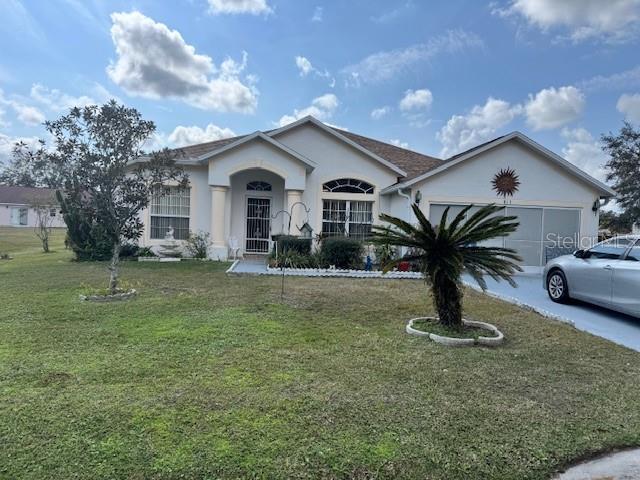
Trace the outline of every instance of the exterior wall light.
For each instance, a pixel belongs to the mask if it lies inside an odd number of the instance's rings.
[[[415,194],[415,202],[418,206],[420,204],[422,197],[421,191],[419,189]]]

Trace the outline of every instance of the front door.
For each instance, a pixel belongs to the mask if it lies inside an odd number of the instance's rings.
[[[271,198],[256,198],[248,197],[247,202],[246,231],[246,238],[245,251],[248,253],[268,253],[269,249],[269,242],[271,226],[271,215],[270,211],[271,203]]]

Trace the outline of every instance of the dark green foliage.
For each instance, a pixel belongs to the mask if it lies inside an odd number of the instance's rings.
[[[312,239],[288,235],[282,235],[277,240],[278,253],[288,251],[295,252],[302,255],[309,255],[311,252],[311,245]]]
[[[443,326],[462,328],[462,299],[463,289],[461,278],[464,271],[468,272],[482,288],[486,290],[485,274],[496,280],[503,279],[516,286],[510,275],[522,269],[514,262],[522,261],[513,249],[478,246],[479,242],[498,237],[503,237],[515,232],[518,226],[517,217],[496,215],[504,207],[493,205],[485,206],[466,218],[473,205],[467,206],[451,222],[447,221],[449,207],[445,210],[438,225],[433,226],[424,215],[416,203],[412,207],[418,223],[417,227],[398,218],[383,214],[379,218],[392,226],[374,226],[373,242],[378,245],[391,245],[408,248],[408,253],[402,258],[392,260],[384,266],[385,272],[404,261],[417,262],[432,290],[434,305]]]
[[[396,249],[394,246],[385,244],[375,246],[375,252],[376,262],[381,265],[385,265],[396,257]]]
[[[333,265],[339,269],[363,269],[363,245],[361,241],[346,237],[329,237],[322,240],[320,248],[320,253],[323,263],[329,266]]]
[[[120,258],[136,258],[139,253],[139,248],[137,244],[131,243],[123,243],[120,250]]]
[[[113,242],[111,238],[105,231],[98,221],[94,211],[89,208],[83,208],[79,206],[81,203],[80,199],[65,198],[60,191],[56,191],[56,196],[60,205],[62,214],[67,227],[67,244],[75,254],[76,261],[97,261],[111,259],[113,247]]]
[[[613,234],[627,234],[631,232],[633,227],[633,220],[631,215],[629,212],[625,212],[618,214],[613,211],[600,211],[599,224],[600,228],[608,230]]]
[[[196,233],[191,232],[186,245],[186,249],[193,258],[204,259],[208,257],[208,250],[210,243],[210,233],[201,231]]]
[[[640,130],[635,129],[631,124],[625,122],[619,133],[615,135],[611,134],[602,136],[603,150],[611,157],[606,166],[608,171],[607,180],[613,182],[613,187],[617,194],[617,201],[627,214],[632,222],[640,222]]]
[[[142,247],[138,249],[137,256],[140,257],[155,257],[157,256],[150,247]]]
[[[322,268],[326,266],[323,261],[320,253],[301,254],[293,250],[285,250],[284,252],[280,252],[276,255],[273,251],[269,257],[269,265],[273,268],[279,268],[283,267],[288,268]]]

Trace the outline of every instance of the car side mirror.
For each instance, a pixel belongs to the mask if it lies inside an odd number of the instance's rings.
[[[587,253],[585,250],[581,249],[578,250],[573,253],[574,257],[582,259],[587,257]]]

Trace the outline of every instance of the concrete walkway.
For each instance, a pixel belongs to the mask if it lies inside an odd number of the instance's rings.
[[[497,282],[487,278],[488,292],[503,299],[528,306],[540,312],[572,323],[575,327],[640,352],[640,320],[626,315],[581,302],[574,302],[570,304],[558,304],[551,301],[542,285],[541,275],[519,275],[515,277],[518,287],[514,288],[505,282]],[[475,281],[469,277],[465,277],[465,281],[470,285],[477,287]]]
[[[266,258],[254,257],[249,258],[237,260],[227,272],[229,273],[248,274],[253,274],[257,275],[266,272],[267,270]]]
[[[640,479],[640,449],[635,449],[611,454],[573,467],[569,469],[565,472],[555,477],[554,480],[636,480]]]

